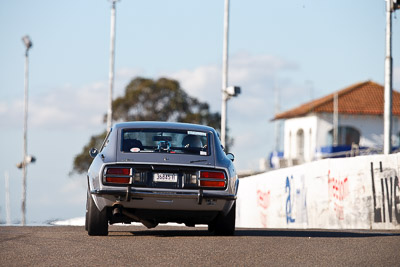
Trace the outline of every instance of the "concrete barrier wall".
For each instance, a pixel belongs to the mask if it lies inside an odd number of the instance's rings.
[[[387,156],[381,155],[365,156],[337,159],[327,159],[287,168],[272,171],[261,174],[240,179],[237,203],[236,223],[237,227],[271,228],[311,228],[334,229],[400,229],[400,183],[398,178],[400,154],[393,154]]]

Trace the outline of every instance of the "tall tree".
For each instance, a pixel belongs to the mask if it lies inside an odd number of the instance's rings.
[[[125,95],[117,98],[112,102],[113,110],[113,120],[117,122],[120,121],[170,121],[192,123],[207,125],[220,130],[220,114],[217,112],[214,113],[210,111],[208,103],[202,102],[195,98],[188,95],[180,86],[179,82],[175,80],[165,78],[161,78],[155,81],[155,80],[139,77],[132,80],[125,89]],[[86,172],[92,160],[88,153],[89,149],[93,147],[99,148],[105,137],[106,132],[92,136],[88,144],[84,146],[80,154],[76,155],[73,162],[73,168],[72,172],[82,173]]]
[[[208,104],[188,95],[180,86],[178,81],[165,78],[161,78],[156,81],[149,79],[139,77],[131,81],[126,88],[124,96],[118,98],[113,101],[113,117],[114,121],[172,121],[204,124],[216,128],[220,128],[220,113],[210,113]]]

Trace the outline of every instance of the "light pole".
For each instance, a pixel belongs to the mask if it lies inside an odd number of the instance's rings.
[[[384,96],[384,154],[387,155],[391,153],[392,147],[391,141],[392,125],[392,62],[392,14],[395,10],[400,8],[399,4],[399,0],[386,0],[386,46],[385,69]]]
[[[233,96],[237,96],[240,92],[240,87],[234,86],[228,87],[228,50],[229,28],[229,0],[225,0],[224,19],[224,33],[223,52],[223,56],[222,79],[222,94],[221,117],[221,143],[225,149],[226,145],[226,140],[227,118],[227,101]]]
[[[224,147],[226,146],[226,124],[227,120],[226,116],[227,112],[227,104],[228,96],[226,92],[227,85],[228,83],[227,79],[228,73],[228,49],[229,27],[229,0],[225,0],[224,17],[224,30],[223,53],[223,58],[222,81],[222,94],[221,117],[221,142]]]
[[[116,12],[116,2],[119,0],[111,0],[112,4],[111,11],[111,17],[110,38],[110,55],[109,76],[109,100],[107,114],[107,131],[109,132],[111,128],[112,124],[112,117],[113,109],[112,111],[113,91],[114,84],[115,52],[115,44]]]
[[[28,106],[28,76],[29,50],[32,46],[32,43],[28,35],[27,35],[22,38],[24,44],[26,48],[25,55],[25,68],[24,91],[24,122],[23,145],[23,161],[20,163],[23,171],[23,175],[22,198],[22,207],[21,205],[22,213],[22,222],[21,220],[22,225],[26,225],[26,187],[27,165],[27,160],[26,162],[27,156],[27,128]]]

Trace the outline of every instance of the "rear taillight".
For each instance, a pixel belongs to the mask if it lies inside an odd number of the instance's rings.
[[[224,172],[214,171],[200,171],[200,179],[199,177],[201,187],[214,187],[224,188],[226,185],[226,181],[225,174]]]
[[[107,177],[106,175],[106,182],[109,183],[127,184],[131,183],[130,182],[130,178],[128,177]]]
[[[107,168],[105,174],[105,182],[109,183],[124,184],[129,184],[131,183],[131,179],[132,173],[131,168]]]
[[[107,175],[130,175],[131,173],[131,168],[108,168],[106,172]]]

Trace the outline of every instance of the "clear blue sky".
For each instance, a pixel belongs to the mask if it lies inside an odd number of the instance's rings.
[[[68,176],[74,155],[78,153],[91,136],[104,130],[102,119],[107,110],[110,19],[110,2],[106,0],[32,1],[15,0],[0,2],[0,149],[0,220],[5,221],[4,172],[9,171],[11,195],[11,216],[13,221],[20,220],[22,172],[14,166],[22,160],[24,52],[21,37],[28,33],[34,42],[30,54],[28,152],[39,160],[28,168],[27,223],[84,216],[86,176]],[[385,49],[385,0],[351,0],[328,1],[306,0],[276,1],[253,0],[247,1],[231,0],[229,58],[229,84],[242,86],[242,94],[237,98],[230,100],[228,106],[228,122],[231,134],[235,139],[234,151],[238,170],[257,169],[259,160],[274,149],[274,125],[270,120],[274,115],[274,91],[279,90],[281,111],[362,81],[371,80],[383,84]],[[163,76],[177,79],[188,93],[210,103],[213,111],[220,111],[224,0],[189,1],[185,0],[153,0],[143,1],[123,0],[117,3],[116,72],[115,96],[120,96],[128,82],[138,75],[156,79]],[[393,44],[394,88],[400,90],[400,21],[393,18]]]

